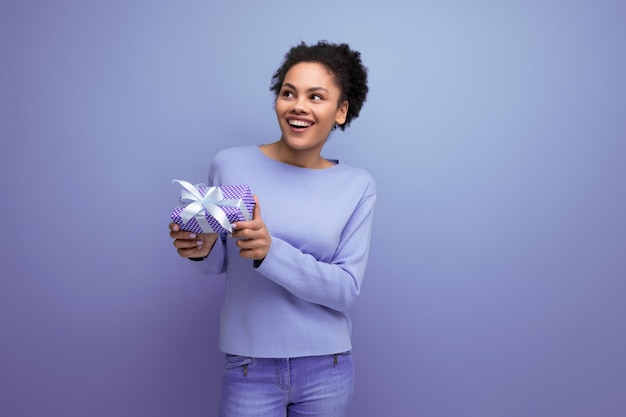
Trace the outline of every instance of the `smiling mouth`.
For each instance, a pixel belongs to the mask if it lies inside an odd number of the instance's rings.
[[[297,128],[307,128],[311,126],[312,126],[313,123],[301,120],[288,120],[287,123],[291,126]]]

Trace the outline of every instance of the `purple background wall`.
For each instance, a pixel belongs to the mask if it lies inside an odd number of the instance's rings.
[[[266,143],[278,138],[268,81],[287,49],[301,40],[347,41],[360,50],[370,70],[371,94],[360,119],[346,132],[334,134],[325,154],[368,169],[377,177],[380,190],[370,267],[361,298],[353,313],[358,382],[351,416],[412,415],[434,417],[614,417],[626,415],[626,308],[626,184],[626,84],[626,8],[621,1],[514,1],[508,2],[418,1],[370,3],[353,0],[308,3],[235,1],[4,1],[0,4],[2,221],[0,299],[0,414],[13,417],[214,416],[219,390],[222,358],[216,342],[222,277],[202,276],[176,255],[167,234],[168,215],[179,193],[171,178],[204,181],[211,155],[225,146]]]

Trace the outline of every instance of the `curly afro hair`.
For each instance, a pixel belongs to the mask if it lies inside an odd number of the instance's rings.
[[[335,44],[320,40],[317,44],[308,46],[303,42],[291,48],[286,54],[283,63],[273,75],[271,89],[278,98],[285,76],[291,67],[301,62],[311,62],[318,63],[327,68],[340,88],[342,96],[340,102],[347,100],[349,104],[346,120],[339,128],[344,131],[353,119],[357,118],[368,93],[367,78],[367,68],[362,64],[360,52],[351,49],[347,43]]]

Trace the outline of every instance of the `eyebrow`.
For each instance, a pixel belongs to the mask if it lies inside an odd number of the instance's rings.
[[[308,93],[321,90],[326,91],[328,94],[329,92],[326,88],[322,87],[312,87],[306,90],[307,94]],[[297,88],[292,84],[288,82],[282,84],[282,87],[287,87],[297,91]]]

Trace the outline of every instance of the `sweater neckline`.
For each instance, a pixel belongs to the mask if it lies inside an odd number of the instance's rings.
[[[333,170],[339,166],[339,160],[333,159],[323,158],[325,159],[333,164],[332,166],[324,168],[310,168],[297,166],[273,159],[267,156],[260,148],[261,145],[253,146],[259,154],[260,153],[263,158],[271,163],[275,164],[292,169],[297,170],[304,170],[310,172],[321,172]]]

